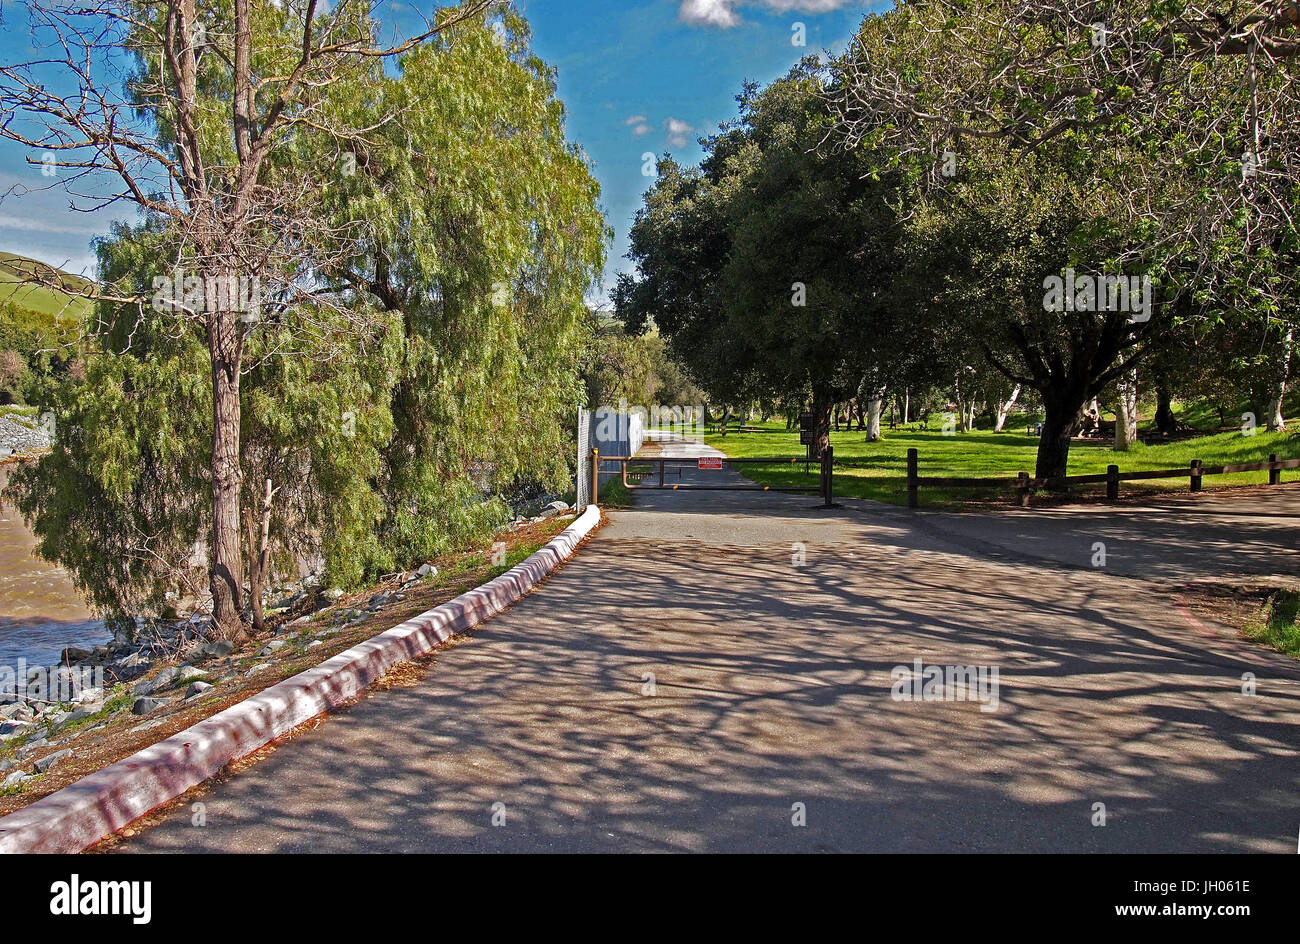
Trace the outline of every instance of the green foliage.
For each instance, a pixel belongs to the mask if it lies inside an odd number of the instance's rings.
[[[1300,626],[1296,625],[1300,613],[1300,592],[1293,590],[1279,590],[1268,603],[1263,614],[1263,619],[1247,626],[1245,630],[1246,636],[1289,655],[1300,657]]]
[[[555,97],[554,71],[529,52],[527,23],[507,13],[499,33],[482,19],[460,25],[402,58],[399,74],[338,104],[362,117],[398,111],[403,120],[384,124],[374,140],[359,142],[353,160],[333,155],[340,176],[326,196],[326,208],[340,225],[364,220],[377,234],[368,252],[327,275],[344,291],[400,314],[404,350],[390,398],[395,432],[384,453],[378,486],[386,507],[379,527],[389,566],[432,556],[473,539],[508,516],[502,497],[560,486],[569,474],[567,431],[583,393],[575,353],[584,342],[585,293],[602,267],[609,233],[597,206],[598,188],[582,155],[564,139],[564,107]]]
[[[396,70],[340,76],[320,103],[322,111],[371,132],[344,142],[305,125],[265,168],[268,184],[312,170],[320,186],[304,198],[337,235],[338,245],[316,247],[323,269],[309,275],[326,289],[314,303],[270,301],[242,351],[240,454],[246,559],[256,554],[266,483],[273,489],[269,518],[273,571],[294,577],[304,567],[322,567],[327,584],[348,587],[472,542],[509,517],[508,501],[518,492],[561,487],[569,476],[569,424],[583,397],[579,366],[586,292],[603,265],[608,232],[597,205],[598,189],[584,157],[567,141],[552,70],[530,53],[525,21],[507,13],[501,37],[485,17],[468,20],[402,57]],[[141,304],[99,302],[84,371],[50,386],[58,437],[52,454],[14,476],[10,494],[35,527],[42,555],[66,566],[91,603],[128,631],[135,615],[165,616],[181,602],[202,598],[211,523],[212,389],[210,355],[202,326],[150,306],[153,279],[189,251],[165,221],[151,217],[139,226],[117,228],[97,245],[101,278],[115,297],[140,298]],[[227,69],[216,55],[203,59],[199,85],[214,101],[227,94]],[[267,39],[257,69],[284,71],[287,46]],[[218,36],[231,11],[223,4],[204,12],[208,32]],[[213,119],[209,152],[230,157],[221,121]],[[148,80],[157,63],[141,63],[137,82]],[[257,29],[276,29],[269,9]],[[157,130],[164,143],[176,132],[165,126]]]

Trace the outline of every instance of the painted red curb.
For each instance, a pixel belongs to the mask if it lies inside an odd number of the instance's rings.
[[[356,695],[395,665],[426,653],[454,634],[467,630],[518,601],[570,554],[601,518],[594,504],[544,547],[503,575],[390,629],[131,756],[102,769],[30,805],[0,818],[0,853],[71,853],[80,851],[216,774],[220,769]]]

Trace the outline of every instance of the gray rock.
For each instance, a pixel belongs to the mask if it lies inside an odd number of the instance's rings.
[[[132,706],[132,714],[137,715],[145,715],[151,713],[169,703],[170,699],[166,699],[151,697],[140,697],[135,700]]]
[[[33,763],[37,771],[41,773],[45,773],[62,760],[72,755],[72,750],[66,748],[44,756]]]
[[[0,723],[0,740],[8,740],[23,736],[35,726],[30,722],[14,718]]]
[[[28,778],[27,774],[20,770],[8,775],[0,784],[0,790],[7,790],[20,784]]]
[[[92,658],[92,653],[83,649],[69,646],[62,651],[60,660],[64,665],[86,661]]]
[[[271,663],[258,663],[247,670],[244,674],[245,678],[250,677],[264,670],[271,668]]]
[[[418,577],[422,578],[430,576],[436,576],[438,572],[437,568],[431,564],[425,563],[420,566],[415,572]]]
[[[392,594],[388,591],[384,591],[371,597],[368,603],[368,608],[372,611],[377,610],[390,602]]]
[[[200,669],[190,665],[183,665],[179,667],[176,679],[176,685],[181,686],[206,678],[209,674],[206,670]]]
[[[17,750],[16,755],[20,760],[24,760],[48,744],[48,740],[43,737],[29,742],[25,744]]]
[[[133,692],[139,695],[150,695],[154,692],[170,687],[176,680],[179,674],[178,667],[167,666],[150,678],[141,680],[133,685]]]
[[[224,658],[233,651],[234,645],[230,640],[204,641],[192,651],[191,656],[195,661],[216,658]]]
[[[129,654],[114,661],[115,665],[120,668],[130,669],[140,667],[148,664],[148,659],[143,656],[141,652],[137,651],[133,651]]]
[[[273,639],[260,649],[257,654],[260,658],[271,655],[287,646],[288,642],[283,639]]]
[[[191,683],[186,692],[185,697],[187,699],[193,698],[214,688],[213,684],[203,681],[195,681]]]

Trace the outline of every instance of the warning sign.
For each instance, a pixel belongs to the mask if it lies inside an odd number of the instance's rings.
[[[708,457],[700,457],[698,460],[698,468],[702,470],[721,470],[723,467],[723,459],[719,456],[710,456]]]

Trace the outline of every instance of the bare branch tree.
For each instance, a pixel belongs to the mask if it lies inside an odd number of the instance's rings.
[[[57,169],[59,185],[87,211],[124,202],[167,224],[176,275],[149,299],[93,283],[70,294],[103,302],[159,306],[202,330],[210,352],[214,428],[211,457],[212,516],[209,579],[215,631],[231,639],[244,633],[244,566],[241,551],[240,381],[248,333],[292,307],[305,331],[312,331],[312,312],[353,319],[365,330],[364,314],[321,287],[320,272],[333,271],[367,238],[364,224],[334,225],[314,211],[328,176],[288,157],[300,135],[339,142],[340,152],[375,129],[373,123],[357,126],[341,116],[332,89],[381,74],[384,62],[498,6],[504,0],[469,0],[457,7],[441,8],[413,36],[381,44],[368,1],[341,0],[326,14],[316,0],[237,0],[200,10],[194,0],[34,0],[26,5],[36,58],[0,67],[0,137],[30,150],[29,161]],[[24,279],[68,291],[56,271],[37,269]],[[109,181],[107,196],[92,189]]]

